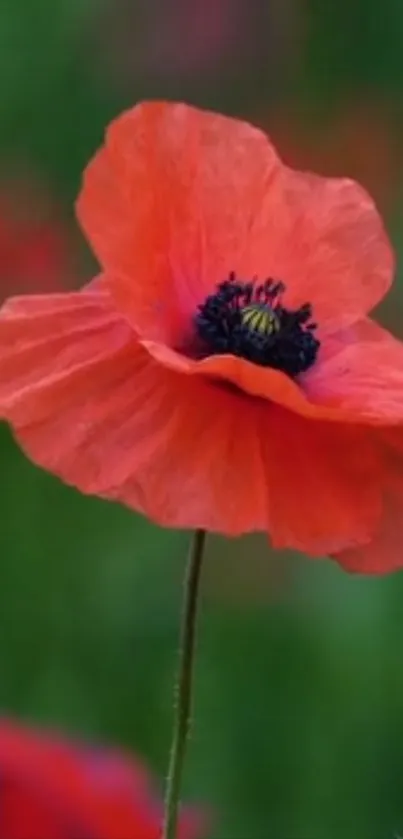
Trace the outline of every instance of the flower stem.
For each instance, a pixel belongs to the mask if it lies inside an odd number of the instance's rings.
[[[205,531],[196,530],[193,535],[189,551],[184,587],[183,609],[180,636],[178,676],[175,691],[175,713],[171,751],[166,788],[164,820],[162,839],[177,839],[177,827],[182,777],[186,747],[186,743],[190,725],[192,694],[192,686],[195,644],[198,593],[205,540]]]

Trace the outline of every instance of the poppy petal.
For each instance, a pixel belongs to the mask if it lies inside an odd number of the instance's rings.
[[[249,232],[255,221],[256,212],[279,164],[276,153],[262,132],[245,123],[183,105],[153,102],[139,105],[121,116],[110,125],[106,137],[106,143],[86,169],[83,189],[77,204],[79,219],[102,265],[114,279],[110,286],[136,329],[151,338],[172,343],[181,340],[191,321],[198,302],[235,267],[242,265],[242,255],[248,247]]]
[[[77,207],[80,221],[104,268],[110,273],[112,292],[135,328],[143,337],[176,346],[188,335],[196,305],[234,270],[242,279],[276,277],[288,285],[287,304],[296,305],[310,300],[322,330],[328,332],[355,322],[383,297],[392,281],[394,257],[373,202],[361,187],[349,180],[323,178],[291,170],[282,164],[267,137],[249,124],[180,104],[154,102],[139,105],[118,118],[108,129],[106,143],[88,166]]]
[[[127,323],[116,315],[105,294],[88,291],[77,294],[24,298],[8,301],[0,318],[0,415],[11,423],[22,446],[33,460],[86,492],[120,500],[160,522],[172,526],[205,526],[213,529],[240,533],[250,529],[266,529],[267,520],[264,494],[261,490],[262,473],[255,492],[244,493],[245,474],[261,467],[260,449],[256,436],[255,415],[243,398],[203,381],[189,380],[158,365],[139,344]],[[247,447],[238,445],[245,433],[250,442]],[[239,411],[234,423],[234,398]]]
[[[384,488],[384,509],[380,524],[374,536],[368,544],[354,549],[350,549],[334,555],[334,559],[348,571],[353,573],[368,574],[380,574],[389,573],[403,567],[402,532],[403,502],[403,441],[401,429],[382,432],[382,441],[388,446],[384,455],[386,463],[383,480],[387,484]]]
[[[267,528],[266,498],[262,488],[263,472],[254,411],[242,397],[201,380],[187,379],[158,365],[138,343],[124,321],[117,323],[112,313],[108,330],[102,326],[102,334],[92,333],[92,320],[101,314],[87,313],[86,295],[82,294],[82,311],[76,311],[69,322],[70,342],[62,342],[56,327],[68,314],[58,300],[59,312],[49,299],[42,300],[44,310],[51,309],[48,336],[43,313],[41,333],[20,348],[18,340],[10,347],[8,356],[0,355],[0,415],[11,422],[19,441],[32,460],[85,492],[119,500],[162,524],[181,527],[200,527],[234,534]],[[254,489],[245,494],[246,476],[256,471],[259,475]],[[0,319],[0,344],[7,344],[8,321]],[[17,305],[23,335],[28,334],[21,321],[22,300]],[[38,310],[38,302],[25,300],[29,322],[31,301]],[[239,445],[245,434],[248,446]],[[71,307],[66,297],[67,310]]]
[[[91,382],[87,375],[105,356],[110,357],[118,353],[126,339],[129,328],[114,311],[110,304],[108,295],[88,291],[78,293],[12,298],[2,307],[0,319],[0,413],[16,423],[33,421],[34,414],[46,413],[46,394],[50,394],[50,408],[52,403],[52,388],[60,390],[59,405],[67,407],[76,383],[81,382],[81,397],[85,397],[85,390],[90,388]]]
[[[270,435],[261,435],[268,486],[270,529],[273,545],[277,548],[293,547],[313,556],[321,556],[337,550],[336,544],[353,545],[368,542],[375,529],[381,513],[381,496],[378,484],[379,464],[372,441],[366,431],[349,425],[336,425],[326,422],[313,422],[280,409],[274,409],[270,416]]]
[[[164,345],[149,341],[140,342],[154,358],[168,368],[186,375],[201,377],[235,386],[246,393],[266,399],[305,416],[316,417],[321,416],[320,408],[310,404],[298,384],[282,372],[272,368],[263,368],[245,359],[232,355],[217,355],[209,356],[201,360],[194,360]],[[329,414],[336,415],[335,411],[328,412],[325,408],[323,414],[324,418]]]
[[[351,427],[338,427],[336,433],[328,423],[309,423],[281,409],[258,404],[251,411],[242,396],[197,383],[181,400],[182,386],[170,393],[172,403],[170,423],[166,423],[162,440],[159,421],[149,413],[145,418],[153,451],[135,453],[126,478],[115,472],[116,485],[103,488],[101,493],[141,510],[162,525],[183,528],[200,528],[233,536],[258,531],[268,532],[275,547],[297,549],[312,555],[322,555],[345,546],[369,541],[380,513],[380,494],[377,484],[377,465],[366,436]]]
[[[403,387],[403,343],[394,338],[390,333],[373,323],[367,322],[361,332],[362,340],[353,341],[340,350],[316,365],[305,375],[303,383],[304,391],[311,402],[322,407],[334,408],[358,422],[380,425],[402,423]]]
[[[269,531],[276,546],[293,547],[316,555],[365,541],[373,530],[379,502],[374,458],[365,433],[352,427],[310,422],[264,400],[251,400],[240,392],[197,376],[184,376],[161,365],[139,344],[127,324],[109,308],[107,295],[89,291],[80,294],[10,301],[0,321],[0,345],[9,352],[0,352],[0,414],[11,422],[22,445],[34,461],[86,492],[121,501],[163,525],[190,528],[199,527],[232,535],[255,531]]]
[[[369,343],[386,342],[389,338],[393,341],[395,340],[391,334],[377,323],[369,318],[365,318],[357,322],[326,337],[326,340],[321,344],[318,360],[320,363],[333,357],[349,346],[360,342]]]
[[[23,727],[8,719],[1,719],[0,725],[1,812],[0,835],[12,839],[63,839],[67,837],[96,837],[100,839],[135,839],[149,839],[157,836],[162,817],[161,806],[154,796],[148,775],[143,767],[128,756],[95,746],[63,740],[58,733],[51,734]],[[197,837],[206,820],[202,814],[184,811],[178,829],[178,837]]]
[[[149,341],[140,342],[156,360],[168,368],[189,376],[203,377],[218,382],[227,383],[254,397],[260,397],[283,407],[303,417],[315,420],[326,420],[339,423],[357,423],[357,406],[349,404],[347,399],[343,401],[343,392],[340,385],[341,396],[337,398],[329,398],[332,385],[323,372],[331,369],[331,360],[337,370],[337,358],[342,358],[345,346],[355,345],[354,330],[349,330],[346,338],[346,332],[339,333],[329,345],[325,361],[318,366],[319,373],[313,378],[302,376],[299,383],[280,371],[272,368],[259,366],[245,359],[231,355],[213,355],[200,360],[194,360],[164,345]],[[317,379],[324,382],[324,392],[318,394],[316,386]],[[374,324],[375,341],[380,341],[381,327],[377,331]],[[373,422],[369,416],[358,417],[361,421]]]
[[[381,219],[371,198],[362,187],[349,179],[325,178],[309,173],[296,171],[283,167],[270,197],[277,208],[273,237],[276,247],[274,276],[284,281],[287,286],[284,303],[292,309],[308,302],[312,303],[314,315],[319,327],[319,335],[330,334],[357,321],[374,308],[389,290],[393,278],[395,258]]]

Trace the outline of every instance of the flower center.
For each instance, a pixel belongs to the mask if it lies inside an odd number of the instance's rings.
[[[254,282],[240,282],[232,272],[229,279],[219,284],[215,293],[208,296],[199,307],[195,319],[196,328],[205,350],[204,355],[229,353],[246,359],[256,364],[281,370],[292,378],[307,370],[315,362],[320,343],[314,333],[317,326],[312,320],[312,307],[308,302],[296,310],[289,310],[282,305],[282,296],[286,288],[284,284],[270,279],[261,284]]]

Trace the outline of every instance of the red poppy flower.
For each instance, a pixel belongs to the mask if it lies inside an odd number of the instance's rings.
[[[0,414],[11,423],[23,448],[33,460],[86,492],[121,501],[165,526],[206,529],[232,535],[255,531],[268,532],[275,546],[295,548],[313,555],[334,554],[349,567],[380,572],[401,564],[399,539],[403,493],[403,345],[366,316],[392,284],[393,254],[374,204],[363,189],[348,179],[327,179],[292,170],[283,164],[266,136],[248,124],[178,104],[150,103],[133,108],[111,125],[104,145],[87,169],[77,212],[103,268],[103,274],[79,293],[10,299],[0,316]]]
[[[1,788],[0,839],[115,839],[158,839],[161,827],[161,808],[150,791],[147,775],[142,768],[123,755],[86,748],[21,727],[8,720],[0,722],[0,760]],[[190,839],[196,835],[196,819],[187,815],[182,822],[179,832],[181,839]]]
[[[40,188],[34,183],[16,181],[12,183],[7,182],[2,185],[0,196],[0,299],[3,300],[12,294],[32,293],[61,291],[68,286],[72,272],[69,237],[65,227],[55,215],[55,208]]]

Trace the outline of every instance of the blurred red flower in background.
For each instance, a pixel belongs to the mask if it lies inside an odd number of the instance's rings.
[[[55,205],[43,188],[30,177],[3,181],[0,185],[0,300],[13,294],[26,293],[39,293],[64,290],[73,284],[74,270],[72,239]]]
[[[0,721],[0,775],[1,779],[0,802],[0,839],[159,839],[163,811],[151,792],[147,775],[142,766],[121,753],[90,748],[20,726],[7,718]],[[180,839],[192,839],[199,834],[194,815],[185,814],[179,833]]]
[[[366,572],[383,572],[402,564],[400,547],[403,495],[403,345],[366,316],[392,285],[394,256],[373,202],[362,188],[349,179],[327,179],[285,167],[266,136],[248,124],[182,105],[149,103],[127,112],[109,128],[106,144],[89,165],[77,211],[105,273],[81,292],[10,300],[0,317],[0,414],[11,422],[24,449],[36,461],[86,492],[121,501],[165,526],[207,529],[233,535],[255,531],[268,532],[275,546],[295,548],[312,555],[334,554],[347,567]]]

